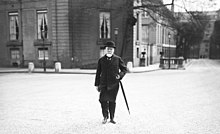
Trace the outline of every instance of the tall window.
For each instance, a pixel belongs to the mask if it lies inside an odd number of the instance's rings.
[[[42,38],[47,39],[48,39],[48,23],[47,14],[47,10],[39,10],[41,11],[37,11],[37,38],[39,39],[44,39]]]
[[[136,40],[139,40],[139,13],[135,14],[137,15],[137,23],[136,36]]]
[[[140,54],[139,48],[137,46],[136,54],[136,58],[140,58],[139,52]]]
[[[19,36],[19,25],[18,16],[18,12],[12,12],[14,13],[9,13],[9,24],[10,28],[9,32],[10,36],[10,40],[18,40]]]
[[[159,44],[159,26],[160,25],[156,24],[156,44]]]
[[[166,43],[165,42],[165,36],[166,38],[165,33],[165,29],[166,28],[162,27],[162,44]]]
[[[148,35],[148,26],[146,25],[142,25],[142,41],[145,42],[149,43],[148,38],[149,38]]]
[[[110,13],[108,12],[100,12],[99,17],[100,22],[99,24],[100,26],[99,27],[100,31],[99,29],[100,33],[100,39],[109,39],[110,37],[110,28],[111,30],[110,25]]]
[[[142,15],[143,18],[149,18],[149,12],[148,14],[149,10],[147,13],[147,8],[144,8],[144,10],[141,15]]]

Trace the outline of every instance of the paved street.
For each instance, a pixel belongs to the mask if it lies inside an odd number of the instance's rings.
[[[115,119],[117,124],[108,123],[104,125],[100,123],[102,122],[101,108],[98,99],[99,95],[94,86],[94,74],[60,74],[28,73],[0,73],[0,134],[220,134],[220,60],[193,60],[186,66],[186,70],[160,70],[151,72],[139,73],[129,73],[124,77],[123,82],[129,104],[131,115],[129,115],[120,90],[117,98],[116,115]]]

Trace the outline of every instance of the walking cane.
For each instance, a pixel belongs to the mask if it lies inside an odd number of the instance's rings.
[[[128,104],[125,93],[122,82],[120,81],[119,81],[122,91],[125,101],[129,114],[130,116],[130,112]]]

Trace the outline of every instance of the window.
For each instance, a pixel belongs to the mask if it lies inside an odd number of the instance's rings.
[[[146,25],[142,25],[142,40],[143,42],[147,42],[148,36],[147,31],[148,33],[147,26]]]
[[[16,12],[12,12],[14,13],[9,13],[9,26],[10,26],[9,30],[10,28],[9,32],[10,36],[10,40],[18,40],[19,36],[19,28],[18,13]]]
[[[206,37],[209,37],[209,33],[206,33]]]
[[[48,39],[48,25],[47,14],[47,10],[39,10],[41,11],[37,11],[37,39]]]
[[[145,18],[149,18],[149,13],[147,12],[147,8],[144,8],[144,11],[142,13],[142,17]]]
[[[208,42],[206,45],[205,43],[205,47],[209,47],[209,46]]]
[[[139,48],[137,48],[136,53],[137,51],[136,55],[136,59],[137,58],[141,57],[139,55],[140,51],[139,53]]]
[[[139,21],[140,17],[139,19],[139,13],[136,14],[137,18],[137,23],[136,36],[136,40],[139,40]]]
[[[20,53],[19,49],[10,49],[11,57],[11,59],[19,59],[20,57]]]
[[[140,3],[141,1],[142,0],[137,0],[137,3]]]
[[[38,48],[38,59],[40,60],[44,60],[44,57],[47,61],[49,59],[48,50],[48,48]]]
[[[159,44],[159,25],[157,23],[156,28],[156,44]]]
[[[99,28],[100,30],[99,29],[100,33],[100,39],[109,39],[110,37],[110,28],[111,30],[110,25],[110,13],[108,12],[100,12],[99,17],[100,21],[99,25],[100,24]]]

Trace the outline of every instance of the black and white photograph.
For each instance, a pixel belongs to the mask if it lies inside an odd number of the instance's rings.
[[[220,0],[215,0],[0,0],[0,134],[220,134]]]

